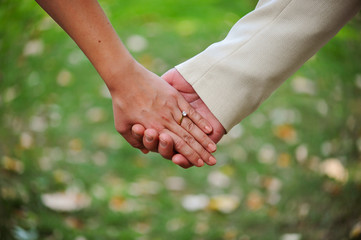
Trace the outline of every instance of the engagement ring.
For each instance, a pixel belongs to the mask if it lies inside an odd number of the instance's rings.
[[[183,118],[187,116],[187,113],[184,111],[182,111],[182,114],[179,125],[181,125],[181,124],[183,120]]]

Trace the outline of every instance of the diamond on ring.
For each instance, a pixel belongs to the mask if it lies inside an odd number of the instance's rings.
[[[187,113],[184,111],[182,111],[182,115],[179,123],[180,126],[183,120],[183,118],[187,116]]]

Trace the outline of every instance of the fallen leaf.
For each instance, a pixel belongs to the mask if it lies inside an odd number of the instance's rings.
[[[324,182],[322,186],[324,191],[333,195],[338,195],[340,194],[342,189],[341,184],[341,183],[329,180],[328,180]]]
[[[90,122],[95,123],[101,122],[106,120],[107,116],[105,110],[101,108],[97,107],[93,107],[88,110],[86,114],[87,117]]]
[[[83,143],[81,139],[77,138],[76,139],[72,139],[69,143],[69,147],[71,151],[76,152],[80,152],[83,148]]]
[[[299,163],[303,163],[307,160],[308,154],[308,149],[305,145],[301,145],[296,148],[296,152],[295,153],[296,159]]]
[[[184,190],[186,183],[184,179],[185,178],[174,176],[170,176],[172,177],[168,177],[165,182],[165,185],[168,190],[175,191],[180,191]]]
[[[223,213],[228,214],[234,211],[239,207],[240,203],[240,199],[238,196],[232,195],[218,195],[212,197],[209,203],[209,208],[212,210],[218,211]]]
[[[24,172],[24,166],[22,162],[16,159],[8,157],[9,156],[4,156],[2,159],[2,165],[4,169],[10,171],[20,174]]]
[[[268,191],[269,192],[278,192],[280,191],[282,187],[282,183],[278,178],[272,177],[265,177],[263,180],[263,185]]]
[[[42,194],[41,199],[44,205],[49,208],[56,211],[62,211],[67,212],[79,210],[85,208],[89,206],[91,202],[91,200],[86,194],[78,192],[67,191],[65,192],[59,192],[44,194]]]
[[[303,203],[299,205],[298,213],[299,217],[303,218],[307,216],[309,213],[310,209],[310,205],[307,203]]]
[[[30,126],[29,126],[32,131],[37,132],[43,132],[48,128],[48,124],[45,118],[41,116],[33,116],[30,121]]]
[[[252,210],[253,211],[259,210],[264,204],[264,200],[261,194],[257,191],[253,191],[248,195],[246,204],[247,204],[248,209]]]
[[[72,177],[70,173],[66,171],[60,169],[56,169],[58,170],[53,171],[53,176],[56,182],[61,183],[69,183],[72,179]]]
[[[348,177],[348,172],[341,163],[340,160],[339,160],[335,158],[331,158],[324,161],[320,164],[320,172],[325,175],[326,175],[331,178],[336,180],[337,181],[344,183],[347,181]]]
[[[124,209],[125,203],[126,203],[125,198],[124,198],[120,196],[116,196],[112,197],[109,203],[109,208],[114,211],[120,211]]]
[[[324,116],[326,116],[328,112],[328,106],[326,101],[325,100],[321,100],[316,103],[316,108],[319,113]]]
[[[291,85],[293,89],[296,93],[301,93],[310,95],[314,95],[316,92],[316,90],[314,82],[309,79],[303,77],[297,76],[292,80]]]
[[[297,233],[286,233],[288,234],[284,234],[281,236],[281,240],[299,240],[301,239],[301,235]]]
[[[23,132],[22,134],[21,132],[20,139],[20,145],[25,149],[29,149],[33,146],[34,142],[33,136],[29,133],[27,132]]]
[[[17,91],[16,91],[15,87],[11,87],[7,88],[3,94],[2,99],[3,97],[4,102],[8,103],[14,100],[18,95]]]
[[[355,82],[356,88],[357,86],[360,90],[361,88],[361,74],[357,74],[355,78]]]
[[[226,175],[223,173],[219,171],[212,171],[214,172],[210,172],[207,179],[209,183],[215,187],[221,188],[225,188],[229,186],[231,182],[230,178]]]
[[[167,222],[166,227],[168,231],[176,231],[184,227],[185,224],[183,220],[179,218],[173,218],[175,219],[171,219]]]
[[[139,222],[134,225],[133,226],[132,228],[137,232],[141,234],[146,234],[151,230],[151,226],[150,223],[146,222]]]
[[[228,240],[232,240],[237,239],[237,236],[239,233],[237,229],[238,228],[232,227],[228,227],[230,228],[226,229],[223,235],[223,238],[221,239]]]
[[[58,85],[64,87],[69,86],[71,82],[72,78],[72,76],[70,72],[66,70],[61,70],[58,74],[56,80]]]
[[[358,221],[353,227],[349,234],[350,239],[355,239],[359,237],[361,237],[361,221]]]
[[[208,232],[209,230],[209,225],[207,223],[203,222],[198,222],[197,220],[195,228],[195,232],[198,234],[203,234]]]
[[[278,166],[284,168],[288,167],[290,165],[291,161],[291,156],[287,153],[281,153],[278,158],[277,163]]]
[[[149,195],[153,195],[157,194],[161,190],[161,186],[158,182],[146,180],[147,179],[141,179],[136,182],[131,184],[129,188],[129,194],[134,195],[132,196]]]
[[[133,35],[129,37],[128,37],[126,41],[126,44],[129,50],[135,52],[140,52],[146,49],[148,45],[148,41],[143,36],[139,35]]]
[[[275,136],[276,136],[281,139],[289,143],[295,143],[297,140],[297,133],[293,126],[288,124],[284,124],[277,127],[276,128],[274,131]]]
[[[259,162],[267,164],[271,164],[275,162],[276,151],[274,146],[270,144],[266,144],[262,146],[258,153],[258,156]]]
[[[202,210],[208,207],[210,200],[208,196],[203,194],[198,194],[200,195],[186,195],[182,200],[182,204],[183,208],[189,211],[195,211]]]
[[[66,217],[65,220],[65,224],[69,227],[75,229],[79,229],[83,228],[84,224],[83,223],[80,219],[73,217],[69,216],[71,217]]]
[[[32,40],[26,43],[23,51],[23,55],[26,56],[33,56],[42,54],[44,49],[44,45],[42,40],[38,39],[34,40]]]

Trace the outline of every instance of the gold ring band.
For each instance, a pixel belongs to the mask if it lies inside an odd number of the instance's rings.
[[[181,124],[183,120],[183,118],[187,116],[187,113],[184,111],[182,111],[182,114],[179,125],[181,125]]]

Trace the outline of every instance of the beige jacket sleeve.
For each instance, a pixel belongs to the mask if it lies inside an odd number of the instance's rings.
[[[344,26],[361,8],[361,0],[261,0],[254,10],[237,22],[224,40],[210,46],[204,51],[176,67],[183,77],[190,83],[201,98],[221,123],[227,131],[255,110],[274,90],[297,70]]]

